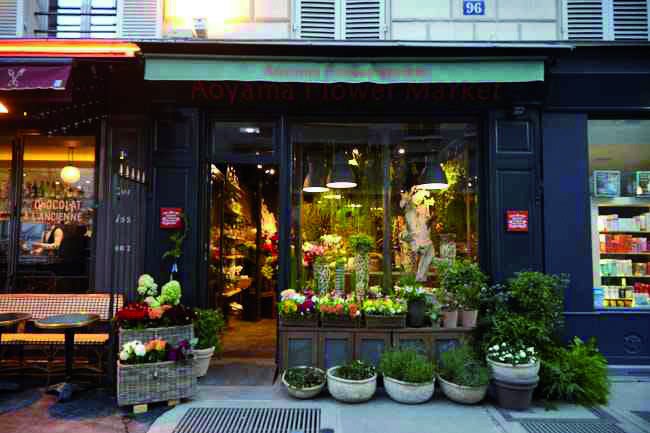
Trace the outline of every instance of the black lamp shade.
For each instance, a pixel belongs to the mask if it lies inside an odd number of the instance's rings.
[[[325,184],[326,177],[325,174],[325,167],[322,161],[316,161],[312,159],[308,164],[309,169],[304,181],[303,188],[303,192],[309,192],[313,193],[318,192],[324,192],[329,191]]]
[[[426,157],[425,160],[425,166],[420,175],[416,188],[428,190],[444,189],[449,186],[446,176],[440,164],[437,159]]]
[[[335,189],[353,188],[357,186],[356,180],[346,157],[345,153],[341,151],[336,154],[332,170],[327,182],[327,187]]]

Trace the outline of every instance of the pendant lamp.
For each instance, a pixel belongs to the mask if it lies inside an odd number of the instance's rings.
[[[315,157],[309,159],[308,165],[309,169],[303,185],[303,191],[312,193],[319,192],[325,192],[330,190],[325,185],[326,176],[325,175],[325,166],[321,158]]]
[[[425,166],[420,175],[416,188],[420,189],[429,190],[446,189],[449,185],[446,176],[438,160],[435,158],[425,157]]]
[[[68,165],[62,168],[60,175],[61,179],[67,184],[73,184],[79,181],[80,177],[80,170],[73,165],[73,155],[74,149],[79,143],[72,141],[65,144],[68,149]]]
[[[348,161],[344,152],[342,151],[336,153],[334,162],[330,176],[328,176],[327,187],[337,189],[353,188],[357,186],[355,178]]]

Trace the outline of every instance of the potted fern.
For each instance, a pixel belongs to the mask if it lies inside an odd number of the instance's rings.
[[[219,335],[225,324],[223,316],[220,311],[209,309],[200,309],[196,311],[197,317],[193,324],[195,335],[198,341],[193,351],[194,357],[194,372],[197,377],[203,377],[207,372],[211,359],[215,352],[220,353],[222,349]]]

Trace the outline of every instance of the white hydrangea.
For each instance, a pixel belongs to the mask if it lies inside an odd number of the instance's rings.
[[[122,350],[119,355],[121,360],[124,361],[128,360],[129,356],[129,352],[125,350]]]

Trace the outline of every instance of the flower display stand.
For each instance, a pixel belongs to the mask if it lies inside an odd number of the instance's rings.
[[[280,315],[280,327],[306,327],[313,328],[318,327],[319,319],[318,315],[307,316],[303,318],[297,319],[299,318],[285,318]]]
[[[356,328],[360,327],[360,318],[355,318],[353,319],[348,316],[331,317],[325,316],[321,316],[321,323],[323,328]]]
[[[172,344],[176,344],[182,340],[191,340],[194,336],[193,324],[185,325],[166,327],[138,329],[119,329],[119,347],[121,348],[127,342],[135,340],[142,342],[144,344],[152,340],[161,339]]]
[[[399,315],[387,316],[365,314],[365,318],[366,328],[404,328],[406,325],[406,314]]]
[[[138,405],[155,402],[166,401],[172,402],[179,399],[191,397],[196,391],[197,380],[193,372],[193,362],[189,361],[171,361],[142,364],[124,365],[118,361],[117,376],[117,394],[118,406],[133,405]]]

